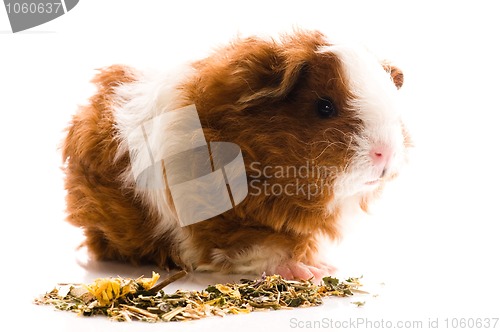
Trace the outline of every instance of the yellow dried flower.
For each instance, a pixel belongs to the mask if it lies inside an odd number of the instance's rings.
[[[241,295],[238,289],[235,289],[226,285],[218,284],[214,286],[216,287],[216,289],[220,291],[223,294],[225,294],[231,297],[231,298],[235,298],[237,299],[241,298]]]
[[[152,274],[152,278],[141,278],[137,279],[138,284],[142,286],[146,291],[150,289],[155,285],[158,280],[160,276],[159,274],[153,271]]]
[[[84,287],[95,297],[101,307],[107,305],[116,299],[121,296],[121,289],[120,280],[117,278],[107,279],[109,278],[100,278],[93,281],[95,282]]]
[[[91,284],[84,286],[98,302],[99,306],[104,306],[108,305],[117,299],[128,294],[134,294],[137,292],[138,286],[142,286],[146,291],[152,288],[158,280],[160,276],[159,274],[153,271],[151,278],[126,279],[120,278],[98,278]]]

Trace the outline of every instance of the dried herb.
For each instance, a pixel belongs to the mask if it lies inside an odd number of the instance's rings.
[[[361,307],[365,305],[367,303],[364,301],[354,301],[356,302],[351,302],[351,303],[356,305],[357,307]]]
[[[187,291],[179,290],[172,294],[167,294],[161,289],[170,283],[184,276],[186,272],[182,271],[156,285],[160,275],[154,272],[151,278],[126,279],[121,277],[97,279],[91,284],[63,284],[35,300],[35,304],[46,304],[55,306],[59,310],[72,311],[84,316],[104,315],[118,321],[130,321],[135,320],[151,322],[192,320],[212,316],[223,316],[227,314],[235,314],[248,313],[259,310],[317,306],[322,304],[322,298],[329,296],[345,297],[353,295],[361,285],[358,278],[350,278],[344,281],[330,277],[325,277],[320,285],[316,285],[310,281],[292,281],[283,279],[280,275],[267,276],[263,275],[260,279],[254,280],[242,279],[240,284],[219,284],[208,286],[204,291]],[[359,306],[362,302],[352,302]]]

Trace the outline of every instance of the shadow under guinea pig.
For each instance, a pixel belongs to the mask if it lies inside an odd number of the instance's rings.
[[[77,264],[85,270],[85,274],[83,280],[84,283],[90,283],[99,278],[115,277],[119,276],[125,278],[138,278],[142,276],[149,277],[152,275],[153,271],[160,274],[159,282],[179,272],[179,270],[175,270],[165,271],[154,265],[135,265],[113,261],[101,261],[93,259],[88,255],[85,248],[80,248],[76,260]],[[175,281],[164,288],[164,292],[172,293],[178,290],[202,290],[206,288],[210,285],[232,283],[239,283],[241,279],[258,279],[262,276],[257,275],[241,274],[226,274],[215,272],[189,272],[187,275]]]

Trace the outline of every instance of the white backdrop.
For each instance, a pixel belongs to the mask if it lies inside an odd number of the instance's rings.
[[[23,33],[11,34],[5,10],[0,8],[0,164],[2,197],[0,201],[2,288],[0,298],[2,325],[11,323],[34,328],[62,330],[142,330],[171,328],[160,324],[112,324],[104,319],[85,319],[32,305],[32,298],[62,281],[87,282],[96,277],[120,274],[132,277],[149,273],[153,267],[129,267],[117,264],[85,263],[85,252],[74,252],[81,239],[80,231],[64,223],[64,196],[60,154],[57,147],[63,136],[63,130],[79,104],[85,103],[94,89],[89,82],[97,68],[116,63],[155,68],[170,67],[181,61],[199,57],[238,34],[273,34],[290,30],[293,26],[319,29],[328,34],[362,42],[380,56],[394,60],[405,71],[405,84],[401,91],[405,100],[404,114],[416,144],[412,161],[400,178],[391,184],[370,215],[354,220],[343,241],[332,252],[332,260],[339,268],[339,277],[363,274],[367,290],[380,296],[365,296],[366,306],[358,309],[347,300],[331,300],[320,308],[256,314],[172,325],[178,330],[227,329],[236,324],[243,330],[261,329],[269,326],[278,330],[298,329],[299,321],[333,319],[341,322],[363,318],[376,322],[421,321],[424,328],[438,319],[439,327],[451,326],[454,318],[500,318],[498,255],[500,251],[498,151],[500,50],[497,45],[500,22],[494,1],[268,1],[106,1],[81,1],[69,14]],[[231,281],[237,278],[197,273],[170,288],[200,288],[217,281]]]

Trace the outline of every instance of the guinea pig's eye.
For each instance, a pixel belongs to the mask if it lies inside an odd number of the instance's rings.
[[[317,101],[316,106],[318,115],[323,118],[329,118],[338,115],[338,113],[333,103],[330,99],[326,97],[322,97]]]

